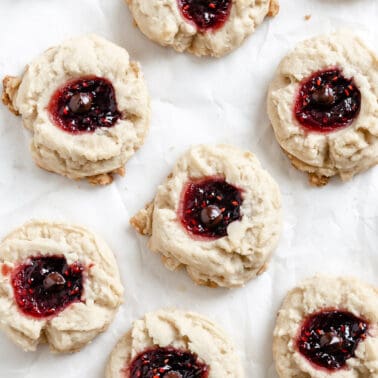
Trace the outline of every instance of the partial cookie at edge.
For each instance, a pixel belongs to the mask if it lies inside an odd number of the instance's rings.
[[[197,354],[200,359],[210,366],[210,373],[209,378],[244,378],[244,373],[234,346],[224,334],[222,330],[211,321],[199,314],[173,309],[166,309],[146,314],[142,319],[135,321],[132,327],[119,341],[111,353],[106,369],[106,378],[120,378],[124,376],[126,370],[132,359],[145,350],[150,349],[156,346],[163,347],[169,346]]]

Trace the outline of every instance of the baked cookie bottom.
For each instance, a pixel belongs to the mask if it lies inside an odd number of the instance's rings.
[[[293,167],[297,169],[302,172],[307,173],[310,185],[317,187],[322,187],[327,185],[332,177],[339,175],[342,181],[345,182],[351,180],[356,174],[364,172],[377,165],[378,165],[378,158],[369,162],[370,163],[357,170],[348,170],[336,171],[332,169],[323,168],[312,166],[300,160],[286,151],[283,150],[289,159]]]

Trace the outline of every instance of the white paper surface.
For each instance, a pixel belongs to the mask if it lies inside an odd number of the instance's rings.
[[[75,182],[40,170],[32,163],[29,152],[30,133],[22,128],[21,120],[10,113],[4,106],[0,106],[0,237],[32,217],[72,222],[84,225],[103,236],[115,252],[125,287],[125,303],[108,331],[79,353],[62,356],[51,355],[44,346],[35,353],[24,353],[0,333],[0,378],[102,377],[107,358],[118,338],[129,329],[132,321],[148,311],[167,306],[175,306],[200,312],[218,322],[229,334],[237,345],[246,370],[246,377],[277,378],[272,361],[271,346],[275,315],[286,292],[300,280],[317,272],[352,274],[378,286],[378,253],[377,242],[378,220],[378,167],[344,184],[336,179],[323,189],[309,187],[306,176],[292,168],[276,142],[267,116],[265,99],[268,84],[281,58],[299,41],[310,36],[343,27],[362,32],[378,51],[378,1],[371,0],[281,0],[281,11],[277,18],[267,21],[236,52],[220,60],[200,59],[157,46],[145,38],[133,25],[128,9],[121,0],[0,0],[0,75],[19,74],[27,63],[47,48],[77,34],[95,32],[127,48],[133,58],[141,62],[152,100],[152,120],[151,131],[145,144],[127,166],[127,176],[104,188],[92,187],[84,182]],[[244,288],[231,290],[196,287],[184,272],[170,273],[162,266],[158,256],[146,250],[146,239],[137,236],[128,223],[129,218],[153,197],[156,187],[167,175],[177,157],[191,144],[226,142],[254,151],[279,184],[283,195],[284,229],[280,243],[267,272]],[[305,15],[313,16],[308,22]]]

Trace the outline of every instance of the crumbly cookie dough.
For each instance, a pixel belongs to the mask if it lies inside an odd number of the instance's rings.
[[[239,358],[233,345],[218,326],[199,314],[173,309],[147,313],[142,319],[135,321],[130,331],[122,337],[112,352],[106,368],[106,378],[121,378],[125,376],[125,370],[137,355],[145,350],[156,346],[163,347],[169,346],[179,349],[188,350],[194,353],[210,367],[209,378],[243,378],[244,374]]]
[[[33,133],[31,150],[34,161],[40,168],[75,179],[87,178],[91,183],[103,185],[112,183],[112,174],[124,175],[124,165],[142,144],[148,131],[150,111],[149,98],[139,64],[130,60],[127,51],[106,40],[95,35],[88,35],[68,40],[59,46],[48,49],[28,66],[21,77],[6,77],[3,82],[3,101],[14,113],[22,116],[24,126]],[[108,79],[114,87],[118,108],[122,116],[113,127],[97,129],[92,133],[71,134],[59,128],[53,123],[47,107],[54,92],[70,80],[91,75]]]
[[[26,351],[35,351],[39,343],[48,343],[52,352],[73,352],[79,350],[93,339],[99,333],[105,331],[113,319],[122,301],[123,293],[123,287],[120,281],[119,271],[113,254],[104,241],[84,228],[65,224],[37,221],[33,221],[24,225],[7,236],[0,245],[0,326],[9,336],[12,340]],[[19,310],[14,298],[14,293],[11,282],[11,272],[18,264],[35,255],[41,256],[64,255],[69,265],[79,260],[85,267],[84,289],[83,293],[84,301],[71,304],[61,312],[50,318],[36,318],[25,315]]]
[[[288,156],[294,166],[300,170],[308,173],[311,183],[318,186],[325,185],[332,176],[339,175],[344,182],[358,173],[364,171],[378,163],[378,57],[358,37],[346,32],[338,32],[330,35],[320,36],[302,42],[290,53],[284,58],[279,66],[269,89],[268,100],[268,113],[278,142]],[[301,81],[313,73],[331,67],[338,67],[346,77],[353,78],[361,93],[361,106],[360,113],[351,125],[341,130],[328,133],[307,132],[295,119],[293,109],[295,99]]]
[[[173,270],[184,267],[192,279],[198,284],[210,286],[237,287],[265,271],[268,261],[278,242],[281,226],[281,199],[277,184],[263,168],[253,154],[228,145],[200,145],[192,148],[179,159],[165,183],[159,186],[155,199],[131,219],[131,224],[141,233],[150,237],[148,245],[151,250],[161,254],[163,263],[168,269]],[[178,212],[182,190],[186,183],[192,179],[216,176],[224,176],[226,182],[243,190],[243,202],[241,206],[242,219],[229,224],[227,230],[228,235],[215,240],[205,241],[192,237],[182,225],[178,217]]]
[[[289,292],[279,312],[274,333],[273,351],[278,375],[284,378],[294,377],[303,378],[325,378],[331,376],[335,378],[349,378],[378,377],[378,290],[353,278],[345,277],[332,277],[320,275],[306,280]],[[367,338],[359,343],[354,358],[347,359],[347,369],[343,369],[330,373],[322,369],[316,368],[296,349],[295,341],[303,321],[306,316],[327,308],[334,308],[350,312],[356,316],[364,318],[370,323]]]
[[[256,27],[262,23],[266,16],[275,16],[279,10],[278,0],[233,0],[230,16],[222,27],[216,30],[204,32],[198,30],[196,26],[185,19],[181,13],[176,0],[151,0],[147,2],[143,0],[126,0],[137,25],[144,34],[152,40],[164,46],[168,46],[172,47],[179,52],[189,52],[198,56],[204,56],[209,55],[215,57],[220,57],[230,52],[240,46],[245,39],[255,31]]]

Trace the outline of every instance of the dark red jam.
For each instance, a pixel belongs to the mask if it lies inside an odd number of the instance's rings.
[[[317,72],[303,81],[296,99],[294,111],[297,121],[304,127],[310,130],[320,132],[331,132],[350,125],[358,115],[361,107],[361,94],[354,82],[353,78],[348,79],[343,76],[340,70],[335,68]]]
[[[31,257],[24,263],[15,268],[12,274],[12,284],[16,302],[19,308],[24,314],[38,318],[50,317],[57,314],[71,304],[82,300],[83,288],[83,275],[84,267],[78,262],[68,265],[65,256],[48,256],[44,257]]]
[[[204,363],[199,360],[197,355],[188,351],[176,349],[172,347],[156,348],[150,349],[143,352],[136,356],[127,369],[128,373],[128,378],[208,378],[209,374],[209,367]]]
[[[98,128],[109,128],[115,125],[121,115],[117,108],[115,92],[112,83],[106,79],[93,76],[89,76],[71,81],[56,91],[51,98],[48,109],[55,125],[68,132],[75,134],[85,132],[93,132]]]
[[[227,235],[227,228],[230,223],[241,219],[240,207],[242,203],[242,194],[241,190],[229,184],[222,178],[206,178],[204,179],[190,182],[185,185],[182,196],[182,202],[180,212],[180,216],[182,224],[191,234],[209,238],[219,238]]]
[[[312,314],[304,321],[297,343],[298,348],[302,355],[317,366],[330,370],[334,370],[342,368],[346,365],[347,360],[355,356],[355,352],[360,341],[365,339],[367,335],[368,324],[363,320],[346,311],[331,310],[329,311],[324,311]]]
[[[200,31],[215,30],[221,28],[227,20],[230,14],[232,4],[232,0],[178,0],[178,4],[182,14],[186,19],[194,23]]]

